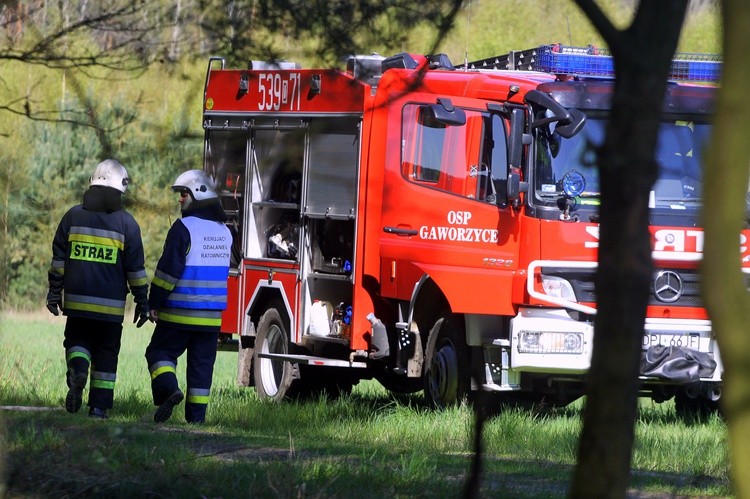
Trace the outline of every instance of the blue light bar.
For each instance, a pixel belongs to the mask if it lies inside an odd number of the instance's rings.
[[[613,58],[609,50],[591,46],[585,47],[571,47],[560,45],[545,45],[538,48],[538,70],[559,74],[567,74],[597,76],[615,76]],[[712,54],[676,53],[671,68],[669,78],[675,80],[717,82],[720,80],[722,63],[719,56]]]
[[[719,82],[721,75],[722,63],[718,55],[706,54],[684,53],[677,53],[672,63],[670,74],[670,79],[694,81]]]
[[[591,46],[585,47],[570,47],[555,44],[540,46],[537,51],[537,70],[558,74],[569,74],[595,76],[605,76],[614,77],[615,73],[613,59],[608,50]]]
[[[592,46],[582,47],[565,46],[560,44],[549,44],[526,50],[514,51],[507,54],[468,63],[468,69],[503,69],[539,71],[563,75],[605,77],[615,77],[615,72],[613,58],[609,50]],[[714,54],[676,53],[671,68],[669,78],[673,80],[716,82],[720,80],[722,64],[720,56]]]

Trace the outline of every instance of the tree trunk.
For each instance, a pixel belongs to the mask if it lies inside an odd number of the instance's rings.
[[[721,351],[721,356],[724,368],[721,404],[728,423],[732,479],[737,497],[750,497],[750,448],[747,444],[750,439],[750,336],[747,331],[750,320],[750,300],[741,267],[741,256],[738,250],[740,231],[747,228],[746,213],[750,159],[750,105],[746,90],[750,76],[750,63],[747,58],[750,48],[750,4],[745,0],[725,0],[723,4],[724,56],[722,83],[718,98],[711,144],[704,171],[704,208],[705,242],[702,272],[703,295]],[[745,239],[739,244],[746,248],[750,242]],[[742,256],[748,256],[748,249],[742,249]]]
[[[687,0],[645,0],[641,2],[631,25],[624,31],[615,30],[591,0],[578,0],[579,4],[602,34],[613,53],[617,74],[610,118],[604,143],[599,152],[601,188],[599,265],[596,278],[597,310],[595,321],[595,336],[576,468],[570,493],[571,497],[625,497],[632,453],[639,384],[638,380],[641,345],[652,271],[648,210],[649,193],[657,175],[657,166],[654,159],[657,136],[667,78],[687,5]]]

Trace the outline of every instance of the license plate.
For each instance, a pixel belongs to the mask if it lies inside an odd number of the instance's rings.
[[[643,340],[643,347],[648,348],[652,346],[664,346],[666,347],[673,346],[689,348],[698,350],[700,346],[700,333],[670,334],[665,334],[653,333],[644,335]]]

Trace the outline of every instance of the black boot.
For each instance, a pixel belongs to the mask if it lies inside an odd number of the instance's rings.
[[[89,411],[89,417],[91,418],[102,419],[106,419],[108,418],[106,410],[94,407],[91,407]]]
[[[162,423],[167,421],[171,417],[174,407],[182,402],[184,395],[181,390],[178,389],[170,395],[157,409],[154,415],[154,421],[157,423]]]
[[[76,373],[71,370],[68,375],[68,382],[69,390],[66,396],[65,405],[67,412],[72,413],[78,412],[82,404],[82,394],[87,381],[87,373],[81,372]]]

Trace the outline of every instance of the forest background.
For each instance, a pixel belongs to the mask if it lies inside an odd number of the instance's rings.
[[[203,166],[202,96],[209,56],[225,57],[228,67],[246,67],[251,60],[283,59],[298,62],[304,67],[344,67],[345,54],[446,53],[454,65],[549,43],[603,46],[602,39],[572,0],[476,0],[464,3],[455,25],[445,31],[432,22],[443,14],[440,2],[425,3],[374,1],[370,16],[362,6],[345,22],[347,1],[313,2],[245,0],[109,1],[68,0],[0,2],[0,254],[0,307],[27,310],[43,307],[54,231],[65,210],[80,202],[96,163],[113,156],[126,166],[132,179],[124,203],[142,227],[147,272],[152,275],[168,228],[179,215],[179,204],[168,188],[180,172]],[[678,49],[682,52],[720,53],[722,37],[717,2],[709,0],[692,0]],[[636,0],[601,0],[600,6],[623,26],[629,21]]]

